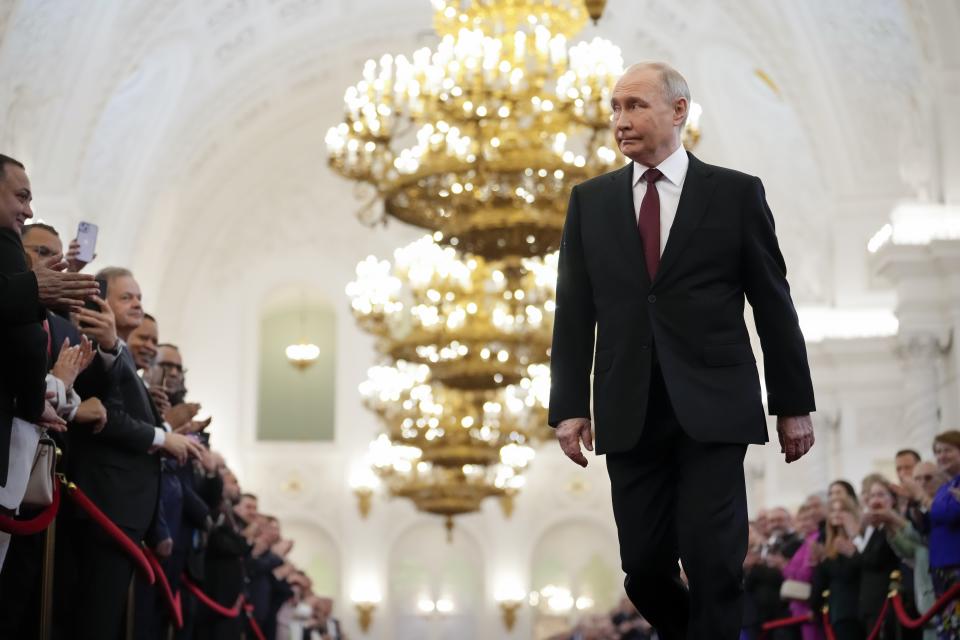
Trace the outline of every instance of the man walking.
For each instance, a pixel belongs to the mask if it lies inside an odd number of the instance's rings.
[[[807,453],[814,441],[810,414],[815,408],[805,346],[785,276],[786,270],[760,179],[704,163],[681,148],[681,133],[691,101],[685,78],[665,63],[632,65],[618,82],[611,99],[613,128],[620,151],[634,162],[573,188],[561,245],[551,369],[550,421],[567,456],[584,467],[587,463],[579,444],[592,451],[590,373],[593,365],[593,402],[598,454],[606,452],[627,594],[662,639],[732,640],[739,636],[742,611],[742,563],[746,553],[748,530],[743,461],[747,445],[767,442],[758,374],[743,315],[745,297],[751,304],[764,355],[769,412],[777,417],[778,434],[788,463]],[[689,579],[689,590],[680,579],[679,558]]]

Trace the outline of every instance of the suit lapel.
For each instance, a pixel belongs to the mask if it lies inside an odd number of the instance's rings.
[[[675,263],[693,233],[699,225],[705,213],[711,196],[716,185],[710,168],[688,152],[689,164],[676,215],[670,230],[667,243],[653,284],[660,282]]]
[[[613,196],[611,202],[611,209],[614,225],[614,230],[625,256],[630,269],[645,287],[650,286],[641,239],[637,225],[636,212],[634,205],[632,177],[633,177],[633,163],[631,162],[609,176],[613,182]]]

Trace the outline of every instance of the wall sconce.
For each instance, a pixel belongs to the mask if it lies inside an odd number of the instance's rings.
[[[506,579],[500,586],[495,594],[495,600],[499,605],[502,615],[503,623],[507,631],[511,631],[516,624],[518,614],[522,605],[525,603],[526,597],[525,591],[519,581],[515,579]]]
[[[509,631],[513,629],[517,620],[517,613],[524,602],[517,600],[505,600],[498,603],[500,607],[505,628]]]
[[[357,505],[361,518],[366,519],[371,511],[374,492],[378,484],[379,480],[373,473],[369,466],[362,466],[357,468],[351,475],[349,483],[353,492],[357,499]]]
[[[358,615],[358,623],[362,632],[366,633],[372,624],[373,620],[373,615],[381,599],[379,588],[373,583],[368,583],[354,588],[352,595],[352,599]]]
[[[374,611],[375,613],[376,606],[376,602],[354,602],[358,616],[358,623],[362,632],[366,633],[372,624]]]

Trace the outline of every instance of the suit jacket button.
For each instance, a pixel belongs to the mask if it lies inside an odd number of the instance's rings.
[[[652,295],[648,295],[647,299],[649,303],[655,303],[657,299],[655,295],[651,294]]]

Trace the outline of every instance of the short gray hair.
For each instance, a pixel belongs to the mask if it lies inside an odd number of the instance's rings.
[[[684,98],[688,105],[688,116],[691,99],[690,91],[686,80],[681,73],[665,62],[655,61],[647,61],[630,65],[624,73],[624,77],[633,72],[650,69],[660,73],[664,99],[671,104],[680,98]],[[680,125],[682,129],[686,121],[686,115],[684,121]]]
[[[97,272],[96,277],[95,275],[96,280],[101,280],[109,283],[116,278],[125,277],[132,277],[133,275],[129,269],[121,267],[106,267]]]

